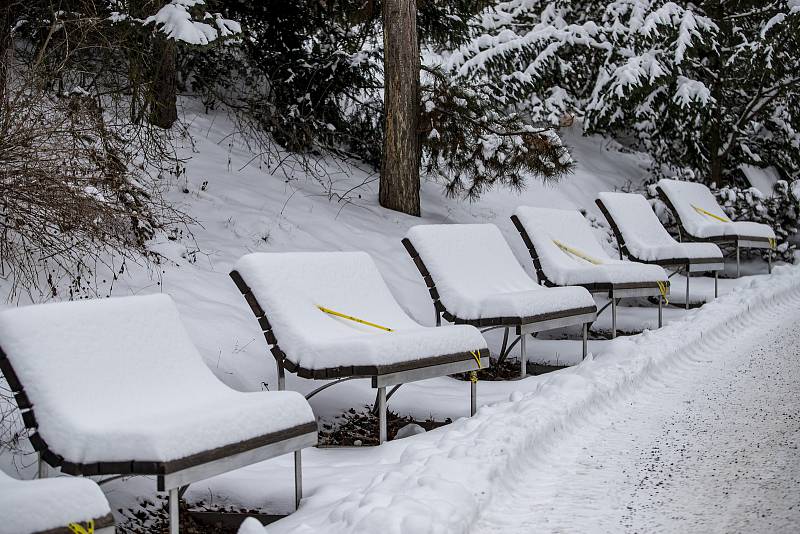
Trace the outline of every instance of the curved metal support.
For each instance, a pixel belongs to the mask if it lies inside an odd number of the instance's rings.
[[[603,306],[597,311],[597,316],[599,317],[602,313],[604,311],[612,304],[612,301],[610,299],[608,303],[607,303]]]
[[[403,384],[397,384],[389,391],[386,398],[387,400],[388,401],[391,397]]]
[[[509,328],[507,327],[506,327],[504,333],[504,335],[500,353],[501,355],[505,353],[508,341],[509,332]]]
[[[396,384],[386,395],[386,403],[391,397],[391,396],[404,384]],[[378,415],[378,409],[380,392],[378,392],[372,411],[373,415]]]
[[[479,331],[482,333],[485,333],[490,331],[502,328],[508,329],[509,328],[503,325],[495,325],[497,326],[493,326],[485,328]]]
[[[498,358],[497,363],[498,367],[502,363],[511,352],[516,345],[520,340],[520,336],[517,336],[516,340],[514,340]]]
[[[347,377],[335,380],[327,383],[314,390],[305,396],[306,400],[311,398],[322,391],[328,388],[345,381],[361,378],[365,377],[357,377],[353,376],[351,377]]]

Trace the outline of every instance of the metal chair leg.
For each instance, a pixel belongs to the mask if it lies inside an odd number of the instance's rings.
[[[737,278],[741,277],[740,276],[740,248],[737,240],[736,247],[736,268]]]
[[[772,272],[772,267],[773,251],[771,248],[768,253],[768,273],[771,274]]]
[[[173,488],[169,490],[169,530],[170,534],[179,534],[179,488]]]
[[[586,360],[585,359],[588,353],[588,333],[589,323],[584,323],[582,329],[582,360]]]
[[[294,453],[294,466],[295,488],[295,499],[296,511],[299,507],[299,505],[302,498],[302,465],[301,450],[295,450]]]
[[[441,315],[439,311],[435,309],[436,327],[441,326]]]
[[[611,291],[612,317],[612,339],[616,338],[617,332],[617,301],[614,294],[614,290]]]
[[[663,295],[659,295],[658,300],[658,326],[660,329],[663,325],[663,305],[664,299]]]
[[[475,416],[477,409],[477,382],[471,380],[470,385],[471,402],[470,405],[470,416]]]
[[[714,295],[715,299],[718,298],[718,271],[714,271]]]
[[[690,280],[691,274],[687,268],[686,275],[686,292],[685,299],[686,297],[685,308],[687,310],[689,310],[690,306],[689,302],[690,300]]]
[[[387,441],[387,413],[386,390],[385,386],[378,389],[378,399],[379,421],[379,445]]]
[[[526,340],[526,334],[520,333],[520,378],[525,378],[527,375],[527,371],[526,367],[527,363]]]
[[[278,390],[281,391],[285,390],[285,372],[282,360],[278,359],[276,361],[277,366],[278,382]]]
[[[44,461],[41,453],[37,453],[37,478],[42,479],[47,478],[48,472],[48,466]]]

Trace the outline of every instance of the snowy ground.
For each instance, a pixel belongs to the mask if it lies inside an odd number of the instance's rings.
[[[639,389],[608,403],[547,448],[520,459],[519,467],[502,483],[473,532],[483,534],[547,532],[797,532],[800,521],[800,351],[800,296],[796,292],[780,306],[749,317],[735,328],[709,332],[704,343],[689,348],[675,365],[648,379]]]
[[[244,391],[276,387],[275,367],[254,317],[227,274],[239,256],[253,251],[364,250],[371,254],[403,308],[421,324],[434,324],[428,290],[399,241],[411,225],[423,223],[492,222],[498,225],[523,266],[533,275],[531,260],[509,218],[517,204],[584,209],[602,221],[593,203],[597,192],[623,188],[641,182],[646,161],[639,155],[622,152],[602,139],[564,132],[579,164],[574,175],[553,186],[532,182],[524,192],[494,191],[474,204],[443,198],[438,184],[423,183],[423,218],[411,217],[377,208],[377,182],[368,172],[326,161],[331,190],[300,172],[284,176],[269,164],[252,159],[254,154],[235,137],[228,137],[234,127],[221,115],[211,116],[186,110],[195,142],[184,151],[190,158],[185,178],[168,195],[198,219],[194,242],[165,240],[156,245],[169,260],[158,273],[135,267],[113,288],[113,295],[167,292],[174,298],[191,336],[214,373],[230,386]],[[589,347],[595,358],[564,371],[520,381],[479,383],[480,414],[426,435],[369,448],[306,451],[303,459],[307,495],[300,512],[272,526],[269,532],[467,532],[480,520],[492,494],[505,489],[498,483],[525,458],[539,454],[553,432],[583,418],[587,405],[614,398],[621,385],[640,381],[653,361],[671,357],[676,348],[700,339],[702,333],[746,311],[746,307],[779,290],[792,291],[799,280],[790,268],[768,279],[763,263],[745,265],[744,272],[755,276],[720,280],[721,300],[689,312],[673,307],[665,309],[666,329],[616,341],[594,340]],[[188,500],[257,508],[267,512],[288,512],[291,508],[291,461],[288,457],[243,469],[190,487]],[[389,403],[392,410],[417,417],[458,418],[469,414],[468,384],[445,377],[403,386]],[[311,400],[316,416],[326,419],[373,402],[374,392],[367,381],[351,381],[326,391]],[[577,364],[581,346],[574,331],[529,343],[529,359],[546,363]],[[153,496],[154,480],[134,477],[103,486],[114,510]],[[618,323],[622,330],[636,332],[656,327],[656,307],[639,302],[620,308]],[[713,280],[692,278],[692,303],[712,301]],[[288,376],[287,387],[306,393],[321,383]],[[0,456],[0,467],[10,473],[31,459],[15,459]],[[683,277],[673,277],[673,303],[683,303]],[[611,328],[608,311],[595,323],[598,330]],[[488,335],[490,347],[497,348],[500,336]],[[20,475],[31,479],[34,470],[23,467]],[[596,234],[603,240],[608,234],[599,228]]]

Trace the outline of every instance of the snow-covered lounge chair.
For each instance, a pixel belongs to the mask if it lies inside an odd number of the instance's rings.
[[[285,387],[284,371],[288,370],[303,378],[333,380],[308,394],[306,399],[341,381],[357,378],[372,378],[372,387],[378,389],[379,443],[387,440],[386,402],[393,392],[403,383],[475,370],[490,365],[487,344],[478,330],[468,326],[458,326],[442,329],[421,326],[407,315],[395,300],[371,257],[365,252],[308,252],[303,253],[252,253],[239,259],[230,275],[246,300],[256,317],[277,364],[279,390]],[[473,415],[476,408],[476,389],[473,381],[471,391],[471,406]],[[395,386],[387,396],[387,386]]]
[[[20,480],[12,477],[0,470],[0,534],[74,534],[81,530],[69,528],[71,524],[80,527],[95,534],[114,534],[114,521],[107,499],[96,483],[88,479],[72,478],[66,477],[36,480]]]
[[[497,227],[492,224],[443,224],[413,226],[402,241],[425,281],[433,301],[438,326],[442,317],[450,323],[471,325],[488,330],[504,327],[506,335],[499,359],[506,357],[516,343],[520,344],[520,375],[525,377],[527,360],[525,339],[527,335],[568,326],[583,325],[583,357],[586,357],[588,325],[596,319],[596,306],[590,294],[582,288],[549,289],[542,287],[527,275]],[[506,348],[506,342],[509,328],[514,329],[517,340]]]
[[[549,287],[568,286],[581,286],[593,293],[602,293],[608,295],[612,311],[612,337],[616,337],[617,305],[620,298],[658,296],[658,325],[662,326],[662,307],[669,288],[668,275],[661,266],[618,260],[610,257],[596,239],[588,222],[577,210],[569,210],[520,206],[511,218],[529,251],[532,258],[539,282]]]
[[[686,275],[686,309],[689,309],[689,297],[691,273],[702,272],[713,272],[715,284],[714,297],[718,295],[718,272],[724,269],[724,256],[718,246],[712,243],[691,242],[687,243],[678,242],[666,231],[645,197],[639,194],[612,192],[601,192],[596,201],[597,206],[607,219],[617,239],[621,259],[624,255],[634,262],[651,263],[676,270],[683,269]]]
[[[769,249],[768,258],[768,269],[771,274],[772,267],[772,253],[776,244],[776,236],[773,229],[764,224],[747,221],[733,221],[729,219],[718,203],[708,187],[701,183],[664,179],[660,179],[657,185],[657,190],[661,199],[673,213],[677,221],[680,241],[692,241],[711,242],[721,245],[733,245],[735,249],[737,272],[737,277],[740,276],[740,248],[752,248]]]
[[[32,443],[44,462],[70,475],[155,475],[158,491],[169,491],[170,534],[178,533],[178,502],[180,489],[204,479],[289,452],[295,452],[296,502],[301,494],[300,449],[317,444],[317,424],[308,402],[296,392],[237,392],[218,380],[205,364],[182,325],[173,301],[166,294],[25,306],[0,312],[0,369],[14,394]]]

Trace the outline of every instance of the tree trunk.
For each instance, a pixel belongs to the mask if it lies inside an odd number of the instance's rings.
[[[385,125],[379,194],[380,206],[412,215],[420,216],[420,148],[418,135],[420,59],[416,23],[416,0],[385,0],[383,4],[384,50],[384,75]]]
[[[170,128],[177,119],[177,84],[176,67],[177,51],[175,41],[158,35],[154,44],[154,56],[157,61],[151,82],[150,109],[150,123],[161,128]]]
[[[714,184],[719,187],[723,186],[724,175],[723,175],[726,152],[723,148],[724,131],[725,123],[724,117],[725,103],[725,86],[727,82],[725,65],[727,58],[721,49],[718,56],[711,56],[709,67],[716,76],[704,81],[710,88],[711,95],[714,100],[713,109],[713,118],[710,125],[709,152],[710,163],[709,174],[704,181],[709,185]],[[725,19],[725,12],[721,0],[711,0],[706,7],[708,13],[720,28],[719,34],[722,41],[726,44],[730,42],[730,25]]]

